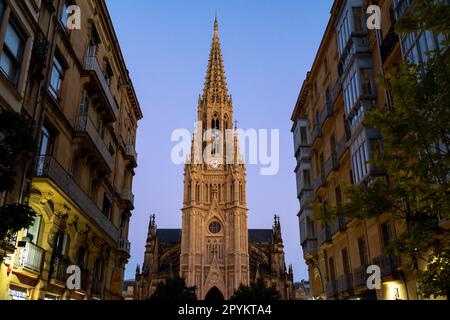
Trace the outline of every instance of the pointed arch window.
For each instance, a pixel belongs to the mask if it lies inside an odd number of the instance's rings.
[[[220,130],[220,123],[219,118],[217,114],[214,114],[212,121],[211,128],[213,130]]]
[[[187,197],[186,197],[188,202],[191,201],[192,190],[192,186],[190,181],[188,184],[187,191]]]
[[[200,186],[198,182],[196,183],[195,192],[195,199],[198,203],[200,200]]]

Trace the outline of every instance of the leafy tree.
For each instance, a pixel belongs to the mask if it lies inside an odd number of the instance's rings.
[[[353,218],[377,218],[386,213],[390,213],[394,220],[405,222],[406,230],[387,249],[387,254],[401,255],[407,258],[404,268],[415,270],[421,293],[426,297],[443,295],[450,299],[450,265],[449,261],[450,245],[450,232],[438,226],[440,219],[450,219],[450,152],[450,55],[448,51],[431,53],[428,61],[417,65],[406,62],[392,71],[386,84],[381,79],[378,83],[391,92],[393,99],[393,107],[373,110],[367,114],[365,124],[380,131],[383,138],[383,149],[374,154],[371,164],[383,170],[387,176],[373,178],[369,184],[350,187],[347,191],[349,202],[340,209],[334,208],[328,211],[329,215],[343,215]],[[427,29],[437,34],[449,35],[450,27],[449,5],[441,3],[435,4],[430,1],[418,1],[416,7],[400,21],[396,27],[397,32],[405,33]],[[426,271],[420,271],[418,267],[420,262],[429,264]]]
[[[187,287],[184,278],[177,277],[173,279],[169,278],[165,283],[163,282],[159,283],[154,293],[149,300],[173,301],[178,302],[193,301],[197,300],[195,287]]]
[[[232,301],[260,301],[258,302],[264,301],[268,302],[269,301],[276,301],[280,299],[280,295],[278,291],[277,291],[275,287],[271,287],[267,288],[264,283],[264,280],[260,278],[256,283],[252,283],[249,287],[247,286],[241,285],[237,291],[233,295],[230,299]]]
[[[12,111],[0,110],[0,193],[12,191],[16,183],[17,170],[16,172],[17,160],[21,157],[30,157],[34,149],[35,143],[33,137],[33,122],[29,119],[18,113]],[[28,205],[18,204],[10,204],[0,208],[0,240],[4,240],[9,232],[14,233],[28,227],[32,224],[35,213]]]
[[[0,239],[5,239],[8,233],[15,233],[19,231],[32,225],[34,220],[35,215],[34,211],[27,205],[14,204],[3,207],[0,207]]]
[[[17,159],[21,156],[25,156],[29,155],[34,151],[35,143],[33,136],[33,121],[18,113],[13,111],[1,110],[0,113],[0,175],[0,192],[11,191],[14,187],[17,173],[16,170],[16,165]]]

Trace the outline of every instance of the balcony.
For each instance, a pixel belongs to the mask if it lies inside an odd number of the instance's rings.
[[[364,53],[368,53],[369,49],[369,42],[368,38],[367,33],[358,33],[360,34],[353,33],[349,39],[348,42],[341,55],[340,65],[341,65],[342,74],[346,74],[345,73],[352,60],[355,55]]]
[[[336,296],[337,294],[337,281],[335,280],[330,280],[326,285],[326,297],[328,298],[332,298]]]
[[[313,179],[313,188],[316,193],[320,188],[325,187],[326,187],[327,183],[326,176],[323,174],[321,174]]]
[[[399,272],[399,267],[401,266],[401,262],[400,257],[396,256],[387,256],[383,255],[373,259],[373,264],[379,266],[381,270],[381,274],[382,278],[395,277]]]
[[[113,96],[108,82],[104,75],[104,73],[96,56],[92,57],[87,57],[85,64],[85,73],[89,76],[92,81],[90,82],[91,86],[91,91],[100,97],[105,107],[105,114],[110,121],[113,122],[117,121],[118,108],[117,104]]]
[[[131,207],[135,206],[134,205],[134,195],[131,190],[127,189],[123,189],[121,193],[121,197],[122,201],[126,203]]]
[[[345,293],[350,291],[354,289],[353,280],[353,276],[350,274],[345,274],[341,276],[340,276],[337,281],[338,285],[338,293]]]
[[[108,170],[111,171],[113,164],[113,158],[108,148],[100,135],[98,131],[90,119],[88,115],[82,115],[78,118],[75,129],[77,135],[84,139],[82,145],[84,147],[89,145],[91,150],[95,150],[94,151],[105,164]]]
[[[346,217],[336,217],[333,221],[330,227],[331,235],[333,236],[340,232],[342,232],[346,230],[347,224],[348,221]]]
[[[296,155],[296,156],[299,161],[302,161],[310,159],[311,155],[311,148],[308,146],[301,146],[303,147],[299,147],[298,152]]]
[[[303,253],[305,257],[313,255],[317,253],[318,246],[317,244],[317,240],[315,239],[306,239],[302,245],[303,251]]]
[[[120,238],[118,242],[118,250],[125,253],[129,256],[130,254],[131,244],[127,239],[121,238]]]
[[[320,126],[323,127],[326,121],[333,116],[334,113],[333,106],[330,102],[327,102],[324,107],[320,116]]]
[[[368,265],[363,265],[359,267],[354,269],[353,273],[354,285],[355,288],[362,287],[364,286],[365,288],[367,285],[367,281],[369,276],[367,273],[367,271]]]
[[[310,189],[306,189],[306,186],[301,192],[299,198],[302,209],[315,199],[313,191]]]
[[[15,272],[21,273],[33,276],[38,276],[41,272],[42,268],[42,264],[45,252],[43,249],[31,243],[27,242],[28,243],[23,243],[23,246],[19,246],[18,249],[15,262],[15,268],[16,268]]]
[[[57,161],[51,157],[43,157],[38,160],[35,173],[36,178],[50,179],[57,188],[58,188],[78,206],[81,211],[85,214],[105,232],[109,237],[115,241],[118,239],[118,230],[106,216],[102,212],[97,206],[79,186]]]
[[[128,144],[126,147],[125,151],[126,159],[129,160],[132,167],[136,167],[137,165],[137,153],[133,144]]]
[[[53,257],[50,272],[50,281],[54,284],[65,288],[68,277],[68,273],[67,272],[69,265],[70,267],[70,263],[68,260],[57,257]]]
[[[321,230],[319,234],[319,245],[321,246],[326,243],[331,243],[332,239],[332,237],[330,229],[327,225],[326,227]]]

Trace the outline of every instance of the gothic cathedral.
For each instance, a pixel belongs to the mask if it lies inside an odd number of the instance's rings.
[[[184,180],[184,199],[182,213],[182,229],[157,229],[154,215],[150,219],[149,229],[143,267],[136,270],[135,299],[147,299],[151,297],[158,283],[176,275],[183,277],[189,287],[196,286],[198,299],[228,299],[240,285],[248,285],[260,278],[264,279],[267,286],[275,286],[283,299],[291,299],[293,295],[293,280],[292,267],[286,270],[280,220],[276,216],[273,228],[268,230],[248,230],[248,211],[246,201],[246,171],[244,162],[240,154],[238,138],[233,122],[233,110],[232,99],[228,92],[218,32],[218,24],[217,19],[214,24],[214,34],[203,93],[199,98],[198,107],[198,120],[192,144],[192,151],[185,167]]]

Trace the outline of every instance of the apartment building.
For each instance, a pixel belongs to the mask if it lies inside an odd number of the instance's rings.
[[[121,299],[124,269],[130,254],[128,231],[134,200],[132,184],[137,161],[135,146],[138,121],[142,119],[142,113],[104,0],[75,1],[55,0],[35,0],[15,1],[1,0],[1,15],[0,44],[4,42],[3,51],[14,57],[12,65],[18,69],[13,72],[3,68],[5,60],[0,62],[3,72],[1,82],[8,90],[1,88],[2,108],[5,100],[14,102],[5,107],[27,114],[34,119],[38,144],[33,161],[28,167],[26,196],[37,215],[33,226],[17,235],[16,250],[6,257],[0,271],[0,299]],[[68,266],[77,265],[81,270],[81,287],[71,290],[66,286]],[[25,18],[19,9],[27,13]],[[12,78],[8,74],[20,74]]]
[[[440,40],[426,32],[400,39],[394,32],[394,26],[397,20],[410,4],[410,1],[375,1],[381,9],[381,29],[368,30],[366,9],[372,2],[360,0],[336,0],[333,5],[330,19],[311,70],[304,81],[292,116],[295,151],[298,198],[300,203],[299,220],[302,246],[305,260],[308,266],[312,296],[330,299],[417,299],[417,284],[412,273],[398,270],[402,261],[401,257],[385,255],[385,249],[389,243],[403,232],[405,224],[401,222],[394,222],[388,214],[377,220],[352,220],[338,217],[331,223],[324,224],[313,219],[314,214],[310,204],[314,201],[322,203],[326,215],[328,208],[341,206],[346,202],[345,189],[352,184],[366,184],[373,177],[384,173],[368,163],[381,147],[381,136],[377,131],[362,124],[365,113],[372,108],[383,108],[391,104],[391,98],[388,92],[376,84],[375,77],[383,75],[406,58],[424,59],[424,53],[438,44]],[[382,276],[382,290],[368,290],[366,269],[370,265],[380,265]]]

